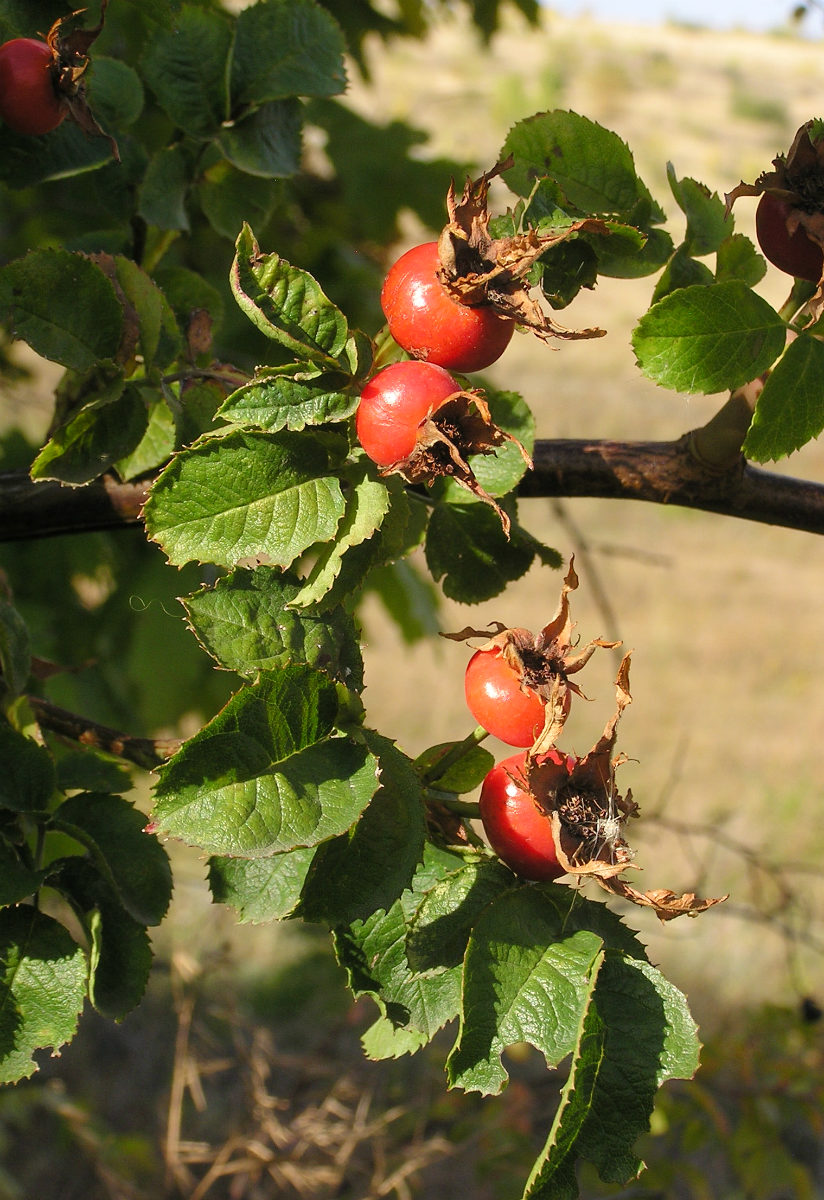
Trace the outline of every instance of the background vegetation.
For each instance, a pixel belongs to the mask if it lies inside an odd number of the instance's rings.
[[[702,920],[657,927],[652,916],[635,920],[655,962],[688,994],[707,1046],[697,1081],[666,1087],[645,1154],[651,1169],[627,1196],[813,1197],[824,1184],[821,1077],[822,911],[818,871],[824,838],[817,822],[822,659],[819,544],[810,536],[677,509],[590,500],[529,502],[529,527],[566,553],[574,551],[584,583],[575,601],[579,625],[634,646],[632,707],[622,729],[631,785],[646,814],[637,839],[640,858],[668,884],[711,894],[732,891],[733,902]],[[176,879],[172,916],[154,941],[158,964],[145,1005],[114,1029],[88,1016],[75,1043],[34,1079],[0,1095],[4,1168],[0,1197],[43,1197],[452,1195],[515,1196],[557,1098],[557,1081],[526,1051],[512,1056],[513,1086],[497,1101],[444,1093],[438,1056],[369,1065],[357,1044],[363,1022],[318,940],[304,929],[235,927],[231,913],[209,905],[201,860],[171,845]],[[323,118],[329,141],[310,131],[304,150],[336,183],[302,198],[316,216],[335,204],[335,222],[302,224],[278,208],[256,232],[311,270],[371,333],[382,323],[376,301],[383,269],[400,248],[443,223],[442,198],[449,175],[490,166],[511,122],[542,107],[569,107],[604,123],[627,139],[655,196],[666,202],[665,162],[723,192],[758,173],[818,106],[821,46],[789,39],[602,26],[545,15],[537,29],[507,8],[501,29],[486,44],[465,14],[440,11],[425,39],[362,38],[341,110]],[[216,709],[225,689],[183,629],[174,598],[196,587],[195,576],[165,580],[159,553],[137,531],[3,549],[3,567],[17,580],[15,594],[46,655],[69,637],[83,670],[54,682],[55,700],[136,732],[186,734]],[[628,335],[652,284],[604,281],[574,302],[568,324],[606,326],[609,338],[550,351],[519,337],[488,376],[525,393],[544,436],[674,437],[710,416],[715,402],[661,392],[636,371]],[[463,658],[452,643],[410,639],[377,594],[365,603],[367,703],[408,753],[469,732],[462,693]],[[52,377],[15,346],[11,362],[36,376],[2,381],[5,420],[21,431],[3,467],[22,466],[50,423]],[[538,627],[553,611],[558,577],[537,566],[499,601],[477,606],[470,619]],[[228,305],[220,337],[235,357],[256,358],[248,328]],[[4,192],[0,221],[30,238],[26,194]],[[221,288],[231,255],[206,239],[192,251]],[[780,468],[820,480],[824,458],[814,442]],[[72,579],[58,617],[40,601],[57,573]],[[603,722],[576,712],[571,743],[587,748]],[[441,628],[465,625],[467,611],[440,601]],[[418,167],[396,177],[391,171],[404,138]],[[758,290],[778,305],[787,287],[772,271]],[[599,695],[608,694],[615,667],[604,655]],[[375,185],[365,188],[361,154],[374,163]],[[584,1179],[586,1196],[616,1194]],[[174,681],[157,668],[174,655]],[[90,202],[81,176],[74,203]],[[432,617],[421,597],[421,633]]]

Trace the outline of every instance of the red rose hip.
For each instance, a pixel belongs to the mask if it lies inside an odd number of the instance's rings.
[[[530,747],[543,728],[545,717],[544,703],[536,692],[522,684],[522,677],[509,663],[498,649],[480,649],[469,659],[465,674],[465,696],[467,705],[476,722],[493,735],[510,746]]]
[[[461,391],[460,386],[445,369],[432,363],[407,360],[385,367],[369,380],[363,389],[356,415],[356,433],[363,450],[378,466],[387,467],[409,458],[415,448],[420,425],[448,399]]]
[[[489,304],[467,305],[453,299],[437,274],[440,263],[437,242],[428,242],[412,248],[398,259],[387,274],[381,294],[381,304],[393,338],[402,348],[415,357],[461,373],[484,369],[499,358],[511,339],[515,325],[512,319],[500,317]]]
[[[66,116],[67,109],[55,87],[53,70],[54,56],[50,47],[43,41],[27,38],[15,38],[0,45],[0,117],[11,130],[24,135],[43,135],[56,128]]]
[[[501,860],[522,878],[533,881],[553,880],[566,873],[558,860],[550,817],[542,811],[527,785],[524,773],[528,754],[524,751],[501,761],[489,771],[483,783],[480,798],[481,819],[488,841]],[[540,757],[540,763],[558,768],[559,785],[568,777],[567,759],[555,749]]]
[[[761,197],[756,212],[756,235],[762,251],[767,259],[775,266],[789,275],[817,283],[821,277],[824,266],[824,252],[820,246],[809,238],[801,225],[790,234],[787,227],[787,218],[793,209],[787,202],[766,191]]]

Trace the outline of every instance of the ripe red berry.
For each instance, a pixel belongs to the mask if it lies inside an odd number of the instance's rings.
[[[461,373],[481,370],[498,359],[510,341],[514,330],[514,320],[501,317],[488,304],[468,305],[454,300],[436,274],[439,265],[438,244],[430,241],[410,249],[397,260],[386,276],[381,295],[381,304],[392,335],[396,342],[411,355]]]
[[[801,226],[790,233],[787,227],[787,220],[792,208],[790,204],[773,194],[766,192],[761,197],[756,212],[755,222],[757,239],[764,255],[773,265],[790,275],[817,283],[824,269],[824,253],[819,245],[809,238]]]
[[[501,859],[517,874],[526,879],[536,881],[556,879],[566,872],[558,860],[550,818],[539,806],[525,779],[527,755],[525,751],[501,761],[489,771],[483,783],[480,798],[481,819],[489,843]],[[557,769],[559,787],[568,778],[567,758],[554,749],[539,758],[540,763],[551,771]]]
[[[40,135],[48,133],[59,125],[67,115],[67,108],[56,89],[54,79],[54,56],[50,47],[43,41],[27,38],[15,38],[0,45],[0,117],[11,130],[24,135]]]
[[[460,386],[446,370],[432,363],[408,360],[387,366],[370,379],[363,389],[356,415],[356,431],[359,442],[366,453],[378,466],[387,467],[409,458],[415,448],[420,425],[448,399],[461,391]]]
[[[491,734],[509,745],[530,748],[543,727],[545,718],[544,703],[534,690],[523,686],[522,676],[506,659],[498,648],[478,650],[469,660],[465,674],[465,694],[467,706],[477,722]]]

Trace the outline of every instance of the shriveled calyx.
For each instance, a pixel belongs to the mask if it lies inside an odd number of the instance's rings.
[[[542,339],[586,339],[603,336],[605,331],[599,328],[569,330],[553,321],[532,292],[527,279],[534,265],[547,250],[581,232],[605,234],[610,230],[599,218],[583,218],[555,231],[540,234],[532,228],[505,237],[493,238],[489,232],[490,217],[487,205],[490,181],[512,165],[511,157],[476,180],[467,179],[459,199],[452,184],[447,196],[448,222],[440,234],[438,244],[440,263],[438,277],[453,299],[465,305],[488,305],[501,317],[511,319]]]
[[[88,136],[102,136],[108,139],[115,161],[120,162],[117,142],[102,129],[91,110],[86,99],[85,75],[90,63],[89,52],[92,45],[103,30],[108,0],[101,0],[100,19],[97,25],[91,28],[72,28],[71,21],[86,10],[80,9],[56,20],[45,37],[53,57],[52,72],[56,90],[68,111],[68,115]]]
[[[817,119],[806,122],[798,129],[787,153],[776,156],[772,161],[772,170],[762,172],[752,184],[741,182],[725,197],[728,212],[739,197],[771,195],[786,205],[786,226],[788,235],[792,236],[799,230],[824,253],[824,121]],[[821,298],[824,282],[824,278],[818,280],[817,299]]]
[[[534,692],[544,704],[544,725],[531,749],[533,755],[543,753],[555,744],[562,731],[570,709],[572,693],[585,698],[580,688],[570,677],[583,668],[598,648],[614,648],[621,643],[597,638],[581,646],[573,634],[575,626],[570,614],[569,594],[578,587],[579,582],[572,557],[563,583],[558,608],[551,621],[536,634],[525,628],[508,628],[495,621],[483,631],[467,627],[458,633],[442,635],[453,640],[463,641],[479,637],[485,639],[478,649],[482,651],[498,651],[520,679],[521,690]]]
[[[496,511],[505,534],[509,534],[511,520],[495,499],[482,488],[467,460],[470,455],[491,453],[506,442],[514,442],[528,467],[532,468],[532,459],[520,441],[493,422],[487,402],[478,390],[457,391],[419,424],[414,450],[407,458],[391,465],[384,473],[398,472],[409,482],[431,484],[436,478],[450,477]]]

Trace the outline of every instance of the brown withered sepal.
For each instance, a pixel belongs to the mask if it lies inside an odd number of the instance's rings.
[[[511,156],[475,181],[467,179],[460,198],[456,197],[454,183],[450,185],[447,200],[448,222],[439,236],[440,280],[455,302],[470,305],[488,305],[500,316],[514,321],[543,340],[562,339],[587,339],[604,336],[605,330],[598,328],[570,330],[556,323],[532,293],[526,279],[535,262],[550,248],[580,232],[609,233],[607,225],[598,218],[583,218],[553,232],[540,234],[533,229],[494,239],[489,230],[488,196],[490,181],[512,165]]]
[[[56,20],[45,37],[53,56],[52,71],[56,88],[67,111],[67,116],[73,121],[89,136],[102,136],[108,140],[115,162],[121,161],[116,140],[102,129],[91,110],[86,98],[85,75],[90,63],[89,50],[103,29],[109,0],[101,0],[100,17],[98,24],[90,28],[73,27],[73,20],[87,11],[81,8]]]
[[[724,196],[728,213],[736,200],[743,196],[756,197],[768,192],[788,204],[787,231],[791,236],[801,227],[808,238],[824,250],[824,127],[820,121],[808,121],[799,128],[786,155],[780,154],[772,160],[772,170],[762,172],[751,185],[742,181]],[[810,303],[813,316],[819,315],[824,307],[824,277],[819,281],[816,295]]]
[[[476,638],[485,639],[478,649],[484,651],[496,649],[520,678],[521,690],[537,693],[544,705],[545,718],[543,727],[531,749],[533,756],[545,752],[555,744],[562,731],[569,712],[572,694],[587,698],[571,677],[583,668],[598,648],[613,649],[621,643],[597,638],[581,646],[573,634],[575,626],[570,614],[569,594],[579,586],[573,555],[563,582],[557,611],[548,624],[536,634],[525,628],[508,628],[499,622],[493,622],[484,631],[468,627],[456,633],[441,635],[452,640],[463,641]]]
[[[431,484],[439,477],[450,477],[496,511],[505,534],[509,535],[511,522],[509,516],[496,500],[482,488],[467,460],[470,455],[494,453],[495,449],[508,441],[515,444],[528,467],[532,468],[531,457],[519,440],[496,425],[492,419],[488,404],[478,389],[455,392],[418,426],[415,448],[409,456],[382,469],[381,475],[399,473],[411,484]]]
[[[526,785],[550,820],[559,863],[574,877],[592,877],[609,893],[641,906],[651,908],[662,922],[683,915],[694,916],[725,900],[727,896],[701,899],[693,893],[677,894],[668,889],[638,890],[621,877],[627,868],[640,869],[623,834],[627,820],[640,814],[630,789],[622,796],[615,783],[615,770],[628,760],[623,754],[614,755],[618,726],[622,713],[631,701],[629,686],[630,654],[622,660],[616,680],[616,709],[595,746],[581,759],[571,760],[566,777],[559,780],[557,767],[543,765],[540,761],[528,762],[525,772]]]

